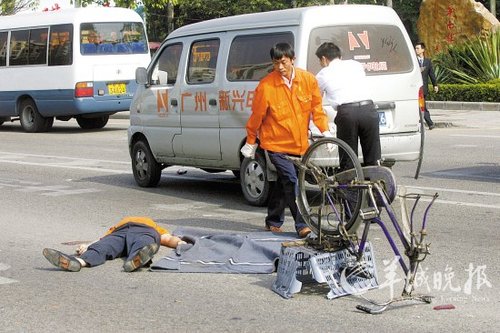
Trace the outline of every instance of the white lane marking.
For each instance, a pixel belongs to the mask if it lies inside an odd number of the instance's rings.
[[[410,188],[428,190],[442,192],[450,192],[468,194],[480,195],[489,196],[500,196],[500,193],[488,192],[472,191],[468,190],[452,189],[443,188],[435,187],[431,187],[411,186],[405,186],[406,188]]]
[[[407,186],[405,186],[409,194],[410,189],[421,190],[424,192],[436,192],[440,193],[445,192],[453,193],[466,194],[471,196],[494,197],[500,197],[500,193],[487,192],[464,190],[454,189],[450,189],[435,187],[408,186]],[[449,200],[437,199],[434,203],[446,204],[460,206],[476,207],[481,208],[485,208],[500,209],[500,205],[494,204],[488,204],[482,203],[457,201],[453,200]],[[420,201],[426,202],[430,202],[432,200],[429,198],[421,198]],[[485,200],[483,199],[475,198],[478,200]]]
[[[38,193],[41,195],[57,197],[55,196],[61,196],[79,194],[100,192],[101,190],[92,188],[80,189],[76,189],[66,185],[44,185],[38,182],[30,182],[21,180],[0,178],[0,188],[6,187],[14,189],[16,191],[30,193]]]
[[[493,205],[474,203],[468,202],[452,201],[436,199],[435,203],[446,204],[454,205],[459,206],[467,206],[472,207],[487,208],[500,209],[500,205]],[[430,202],[431,200],[432,199],[425,198],[421,198],[420,201],[426,202]]]
[[[102,160],[96,159],[78,158],[61,156],[51,155],[30,154],[24,153],[20,153],[6,152],[0,151],[0,154],[2,154],[11,155],[15,157],[32,157],[49,158],[62,159],[84,161],[93,161],[103,163],[121,164],[125,165],[129,165],[131,163],[127,162],[118,161],[110,160]],[[0,155],[0,159],[3,157]]]
[[[500,138],[500,136],[494,135],[478,135],[460,134],[453,134],[449,136],[456,137],[466,137],[483,138]]]
[[[16,280],[3,277],[0,276],[0,285],[5,284],[13,283],[20,282]],[[10,265],[4,264],[5,263],[0,263],[0,271],[5,271],[9,269],[10,269]]]
[[[65,165],[50,163],[40,163],[32,162],[10,161],[0,160],[0,163],[9,163],[14,164],[27,165],[47,167],[63,168],[70,169],[74,169],[90,171],[105,172],[113,173],[118,174],[130,174],[131,172],[132,171],[114,170],[116,169],[100,168],[85,167],[77,166]]]
[[[20,282],[17,280],[11,279],[3,277],[0,276],[0,285],[5,284]]]

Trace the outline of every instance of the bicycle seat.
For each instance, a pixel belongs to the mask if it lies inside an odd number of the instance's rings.
[[[389,204],[393,202],[396,196],[397,192],[397,186],[395,177],[392,171],[388,167],[380,166],[367,166],[363,167],[363,171],[365,179],[373,182],[378,182],[382,187],[386,195]],[[374,192],[376,197],[377,204],[382,206],[382,201],[378,197],[377,193]]]

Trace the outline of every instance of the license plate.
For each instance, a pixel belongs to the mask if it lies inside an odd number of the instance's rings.
[[[112,84],[108,84],[108,93],[111,95],[117,95],[126,94],[126,84],[124,83],[114,83]]]
[[[381,127],[385,127],[389,124],[387,124],[387,120],[386,113],[384,112],[378,112],[379,122],[379,126]]]

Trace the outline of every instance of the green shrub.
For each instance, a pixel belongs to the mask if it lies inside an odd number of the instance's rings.
[[[445,101],[483,102],[493,102],[500,103],[500,79],[495,79],[487,83],[475,84],[439,84],[439,93],[434,93],[431,85],[429,87],[429,93],[428,100]]]
[[[443,83],[482,83],[500,79],[500,28],[495,32],[491,32],[487,37],[477,37],[461,44],[454,45],[450,45],[446,51],[437,55],[433,60],[433,64],[435,65],[438,82]]]

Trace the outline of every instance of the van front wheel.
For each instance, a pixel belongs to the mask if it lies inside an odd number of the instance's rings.
[[[133,174],[136,182],[139,186],[144,187],[153,187],[157,186],[160,180],[161,176],[161,166],[155,159],[147,143],[141,140],[135,142],[132,149],[132,164]]]
[[[257,153],[254,159],[245,158],[242,162],[240,170],[240,182],[243,194],[248,203],[254,206],[264,206],[267,202],[269,194],[269,183],[266,174],[266,166],[264,157]]]

